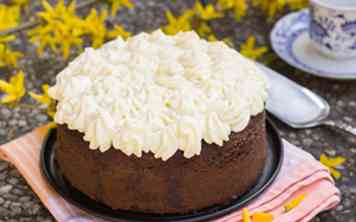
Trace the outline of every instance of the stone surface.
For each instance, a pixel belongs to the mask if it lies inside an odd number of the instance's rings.
[[[341,170],[343,177],[335,182],[343,194],[343,201],[336,209],[318,215],[312,222],[354,222],[356,217],[356,168],[355,164],[356,150],[356,139],[349,135],[331,128],[324,127],[302,130],[292,129],[275,119],[282,136],[294,144],[310,152],[317,158],[323,153],[333,156],[340,155],[347,157],[348,161]],[[44,221],[49,222],[54,220],[47,210],[43,207],[39,200],[14,167],[0,160],[0,222],[5,221],[9,222]],[[356,127],[356,91],[355,82],[349,81],[337,81],[318,78],[294,69],[277,58],[269,65],[283,74],[326,98],[331,106],[331,119],[344,121]],[[112,22],[123,24],[129,31],[136,32],[153,30],[165,23],[164,10],[169,9],[176,13],[193,4],[193,0],[176,1],[162,0],[136,0],[136,8],[132,10],[123,9],[118,17],[112,18]],[[230,16],[212,23],[216,34],[219,38],[232,37],[236,47],[251,34],[255,35],[259,44],[269,44],[268,35],[274,23],[267,23],[265,18],[261,13],[251,8],[247,17],[243,18],[241,23],[236,23]],[[7,142],[47,122],[49,118],[39,109],[31,109],[27,107],[19,107],[12,109],[0,105],[0,144]],[[60,60],[56,60],[46,53],[39,60],[32,46],[20,45],[19,47],[26,51],[26,58],[21,61],[21,66],[25,71],[27,80],[26,84],[28,91],[39,90],[42,83],[54,84],[55,74],[66,65]],[[0,79],[7,78],[9,72],[0,70]],[[26,98],[22,103],[35,104],[31,99]],[[39,1],[34,1],[33,7],[38,8]]]

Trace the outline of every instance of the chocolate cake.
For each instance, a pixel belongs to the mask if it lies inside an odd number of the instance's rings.
[[[220,42],[210,43],[200,38],[193,32],[180,33],[175,36],[167,36],[159,31],[149,34],[144,33],[131,38],[126,42],[120,39],[107,43],[101,50],[88,49],[57,76],[57,84],[49,90],[50,96],[57,100],[57,111],[54,119],[58,124],[55,154],[56,161],[63,174],[70,184],[88,196],[114,209],[126,210],[134,212],[162,214],[179,213],[186,213],[229,202],[245,193],[255,184],[263,169],[267,155],[264,103],[267,97],[266,82],[257,67],[234,50]]]
[[[166,162],[154,158],[152,154],[145,154],[140,158],[126,155],[113,149],[103,153],[96,151],[89,150],[89,143],[82,140],[83,135],[77,131],[68,129],[65,125],[58,126],[58,147],[56,151],[56,159],[65,176],[72,185],[92,198],[113,208],[140,212],[159,213],[180,213],[192,211],[227,202],[238,197],[247,191],[254,185],[264,166],[266,155],[265,114],[260,114],[251,120],[247,128],[241,132],[231,134],[228,141],[221,147],[214,144],[202,144],[203,148],[201,154],[190,159],[184,158],[182,152],[178,152]]]

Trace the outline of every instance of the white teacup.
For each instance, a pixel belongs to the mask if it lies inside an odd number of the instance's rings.
[[[311,17],[309,33],[313,46],[326,56],[336,59],[346,59],[356,57],[356,0],[310,0],[310,5]]]

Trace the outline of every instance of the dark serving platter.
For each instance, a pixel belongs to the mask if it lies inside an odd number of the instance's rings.
[[[263,192],[270,186],[278,174],[282,165],[283,159],[283,145],[279,135],[271,120],[267,120],[266,129],[267,127],[268,151],[268,157],[262,174],[255,185],[250,190],[240,197],[232,200],[228,203],[221,205],[212,206],[198,211],[186,214],[150,214],[119,210],[114,210],[90,198],[70,185],[62,175],[56,163],[55,158],[56,129],[50,130],[42,148],[41,155],[41,168],[44,176],[50,185],[66,200],[74,205],[91,214],[110,221],[116,221],[143,222],[147,221],[152,222],[161,221],[184,222],[188,222],[205,221],[224,216],[236,210],[240,209]]]

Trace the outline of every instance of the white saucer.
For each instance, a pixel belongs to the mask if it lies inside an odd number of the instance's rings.
[[[321,54],[311,46],[308,32],[310,11],[307,9],[301,11],[289,14],[280,19],[276,24],[273,29],[270,36],[271,44],[274,51],[284,60],[291,65],[308,73],[321,77],[335,79],[356,79],[356,58],[347,60],[335,60],[327,57]]]

